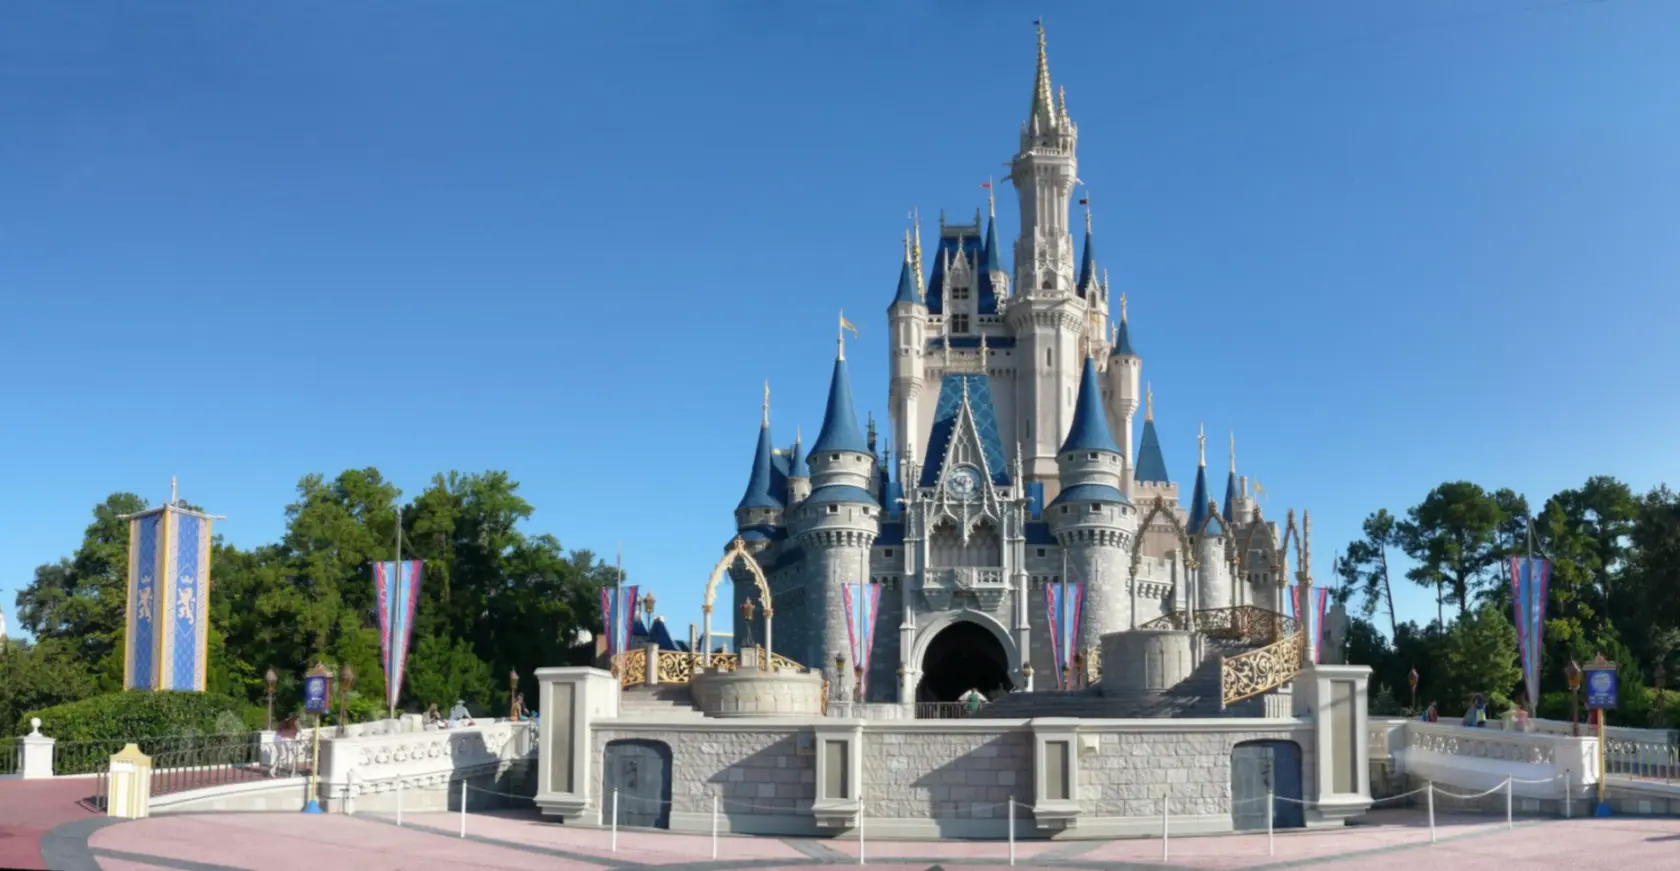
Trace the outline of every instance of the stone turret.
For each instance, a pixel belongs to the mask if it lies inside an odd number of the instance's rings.
[[[806,637],[779,641],[782,648],[802,663],[819,668],[840,653],[851,659],[843,599],[843,584],[867,582],[870,550],[879,532],[881,509],[871,490],[875,480],[875,460],[858,425],[842,344],[835,362],[822,429],[806,457],[812,490],[791,519],[791,530],[804,552],[808,594],[802,621]]]
[[[1196,575],[1196,594],[1191,606],[1197,610],[1231,607],[1234,602],[1224,537],[1225,529],[1217,513],[1217,507],[1210,497],[1206,474],[1205,433],[1200,435],[1200,461],[1192,494],[1187,531],[1195,544],[1199,566]]]
[[[769,387],[766,383],[762,420],[755,448],[748,484],[736,509],[736,522],[738,535],[757,551],[774,538],[784,525],[784,505],[774,492],[773,479],[772,441],[769,418]]]
[[[1057,460],[1062,489],[1047,511],[1051,531],[1066,553],[1069,580],[1085,583],[1076,650],[1100,647],[1101,636],[1130,626],[1130,600],[1127,594],[1127,568],[1138,519],[1135,510],[1119,488],[1125,474],[1123,457],[1107,425],[1094,360],[1087,356],[1083,370],[1071,428],[1058,453]]]

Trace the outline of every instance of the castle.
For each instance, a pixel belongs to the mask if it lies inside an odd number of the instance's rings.
[[[930,275],[924,272],[919,228],[907,238],[896,294],[887,307],[891,446],[883,452],[871,416],[866,433],[859,427],[845,355],[844,318],[822,428],[813,443],[774,448],[767,392],[747,489],[736,508],[737,535],[767,573],[773,601],[775,652],[834,674],[835,694],[877,702],[950,701],[974,689],[984,693],[1076,686],[1076,663],[1093,662],[1102,634],[1133,629],[1171,613],[1252,605],[1282,611],[1272,552],[1278,536],[1236,472],[1234,444],[1222,501],[1214,502],[1207,479],[1205,438],[1187,507],[1167,469],[1121,295],[1113,324],[1110,288],[1096,255],[1087,207],[1082,250],[1077,262],[1068,219],[1077,177],[1078,128],[1069,115],[1064,92],[1053,92],[1041,26],[1031,106],[1007,180],[1019,194],[1020,232],[1007,270],[992,218],[967,225],[940,222]],[[754,586],[741,574],[735,579],[736,644],[765,639],[762,613],[740,608]],[[1133,423],[1141,401],[1145,414],[1137,442]]]

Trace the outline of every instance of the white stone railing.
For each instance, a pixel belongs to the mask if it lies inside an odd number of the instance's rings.
[[[1566,788],[1576,788],[1598,782],[1597,739],[1466,727],[1456,724],[1392,720],[1381,727],[1387,742],[1399,772],[1416,778],[1475,791],[1490,789],[1511,778],[1515,794],[1533,798],[1560,797]],[[1376,723],[1367,728],[1373,737],[1378,730]],[[1377,756],[1374,736],[1371,755]],[[1403,740],[1397,742],[1396,731]]]
[[[461,772],[493,769],[518,760],[535,758],[537,752],[536,723],[501,721],[452,729],[339,738],[321,741],[322,782],[332,785],[326,797],[336,797],[342,789],[351,799],[365,792],[395,790],[399,782],[412,787],[426,787],[449,782],[451,777]]]

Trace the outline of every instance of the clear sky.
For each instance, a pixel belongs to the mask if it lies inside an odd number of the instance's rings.
[[[184,496],[230,518],[217,529],[240,546],[275,540],[300,476],[377,465],[412,498],[436,471],[508,469],[537,510],[528,528],[610,555],[622,539],[628,573],[654,589],[676,634],[697,617],[701,586],[732,530],[769,378],[777,443],[818,430],[841,307],[862,331],[849,348],[860,410],[885,419],[885,321],[909,210],[969,219],[1016,146],[1032,82],[1035,14],[1046,18],[1052,71],[1080,128],[1080,173],[1094,205],[1101,263],[1126,293],[1170,469],[1188,492],[1202,421],[1218,481],[1234,429],[1240,469],[1266,485],[1268,515],[1312,509],[1317,577],[1375,507],[1401,511],[1445,479],[1511,487],[1536,500],[1602,472],[1648,489],[1676,468],[1680,236],[1680,4],[1662,0],[1310,0],[1060,3],[883,3],[57,2],[0,3],[0,598],[7,610],[36,565],[72,552],[96,502],[121,489],[161,502],[176,475]],[[1433,616],[1430,595],[1406,589],[1404,615]],[[1016,210],[1004,199],[999,230],[1013,237]]]

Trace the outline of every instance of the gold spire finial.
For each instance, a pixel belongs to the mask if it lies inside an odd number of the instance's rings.
[[[1230,458],[1230,471],[1234,474],[1236,470],[1235,450],[1234,431],[1230,435],[1230,444],[1229,448]]]
[[[1153,421],[1153,399],[1152,386],[1146,382],[1146,422]]]
[[[1029,116],[1032,120],[1053,123],[1055,119],[1055,109],[1047,58],[1045,31],[1042,19],[1035,21],[1038,39],[1037,54],[1037,67],[1032,107]],[[1051,132],[1046,128],[1045,133]]]
[[[763,389],[762,416],[761,424],[765,427],[769,427],[770,403],[770,386],[768,380],[765,380]]]
[[[925,303],[925,291],[919,223],[919,210],[913,210],[911,215],[913,227],[912,260],[912,266],[915,273],[916,288],[919,298]]]
[[[1205,426],[1199,423],[1198,432],[1199,460],[1199,466],[1205,467],[1206,463],[1205,446],[1206,441],[1205,430]]]
[[[1065,120],[1069,117],[1065,95],[1065,86],[1058,86],[1058,108],[1060,117]]]

